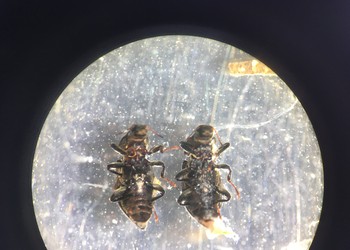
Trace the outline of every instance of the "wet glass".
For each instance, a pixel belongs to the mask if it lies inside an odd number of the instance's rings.
[[[309,249],[319,221],[323,195],[323,169],[319,147],[311,124],[300,102],[284,82],[264,64],[235,47],[209,39],[187,36],[165,36],[146,39],[125,45],[101,57],[79,74],[68,86],[57,100],[46,120],[38,140],[33,166],[32,185],[34,207],[39,228],[47,249]],[[224,223],[231,233],[226,235],[211,235],[176,201],[181,192],[180,185],[174,188],[159,178],[161,169],[155,167],[154,172],[166,191],[165,195],[155,202],[155,209],[159,219],[157,223],[152,215],[146,230],[141,230],[124,215],[118,204],[109,201],[115,181],[115,176],[107,170],[107,165],[121,158],[111,147],[111,143],[118,144],[125,131],[133,124],[146,124],[163,137],[149,131],[150,146],[160,145],[169,146],[179,145],[199,124],[209,124],[215,127],[222,142],[230,142],[231,146],[218,158],[217,163],[226,163],[232,168],[232,179],[240,191],[242,197],[237,200],[234,190],[226,180],[227,170],[220,171],[223,184],[232,195],[231,201],[222,203],[221,213]],[[183,150],[175,150],[162,153],[154,153],[149,160],[162,160],[165,164],[167,177],[171,179],[180,171],[185,156]]]

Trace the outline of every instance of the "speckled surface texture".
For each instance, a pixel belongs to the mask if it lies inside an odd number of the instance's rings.
[[[235,48],[216,41],[194,37],[167,36],[143,40],[121,47],[98,59],[73,80],[58,99],[47,118],[38,141],[33,167],[32,189],[35,211],[40,231],[48,249],[304,249],[308,249],[317,227],[322,204],[323,188],[323,174],[321,157],[317,141],[307,115],[298,100],[284,82],[275,74],[231,74],[228,69],[228,63],[253,60],[250,56]],[[231,165],[232,179],[241,192],[241,199],[237,200],[233,189],[224,179],[227,172],[222,171],[222,180],[232,195],[232,200],[223,204],[221,211],[224,222],[235,233],[229,236],[219,236],[209,241],[204,228],[192,219],[184,207],[178,205],[176,200],[180,193],[180,188],[170,188],[166,182],[161,182],[166,190],[165,196],[155,202],[155,208],[159,217],[157,224],[152,217],[146,231],[139,230],[122,212],[118,205],[109,201],[116,176],[107,171],[106,166],[121,157],[110,147],[110,143],[118,143],[122,132],[135,123],[147,124],[164,137],[163,139],[149,132],[151,146],[161,144],[167,146],[178,145],[180,140],[184,140],[199,124],[211,124],[217,129],[222,141],[232,143],[217,161]],[[166,166],[166,176],[173,180],[176,173],[180,171],[184,153],[179,150],[151,155],[150,160],[162,160]],[[161,169],[155,168],[155,174],[159,177]]]

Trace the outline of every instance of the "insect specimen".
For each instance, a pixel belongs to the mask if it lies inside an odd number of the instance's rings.
[[[227,180],[234,188],[239,199],[239,192],[235,185],[231,182],[231,168],[226,164],[215,164],[217,157],[230,146],[230,142],[222,144],[215,128],[209,125],[199,125],[194,131],[185,141],[180,142],[180,146],[184,149],[186,155],[188,155],[188,159],[183,161],[182,169],[175,177],[177,181],[182,181],[182,192],[178,199],[178,204],[185,206],[188,212],[201,224],[212,231],[216,230],[215,225],[216,220],[221,219],[220,209],[223,202],[229,201],[231,197],[230,193],[226,190],[221,181],[221,177],[218,169],[223,169],[228,170]],[[220,143],[220,147],[216,147],[216,142],[215,133]]]
[[[122,159],[108,164],[107,169],[111,172],[117,175],[113,193],[109,199],[113,202],[118,202],[120,207],[130,220],[136,224],[140,229],[145,229],[154,209],[154,201],[162,197],[165,192],[154,174],[153,166],[162,166],[161,177],[167,180],[172,184],[171,181],[164,177],[165,169],[164,163],[160,161],[150,161],[146,158],[153,153],[165,151],[164,147],[160,145],[153,147],[149,149],[149,139],[147,134],[150,129],[147,125],[141,125],[137,124],[130,127],[127,132],[122,138],[118,145],[112,143],[111,147],[117,152],[122,155]],[[155,212],[155,220],[159,220]]]

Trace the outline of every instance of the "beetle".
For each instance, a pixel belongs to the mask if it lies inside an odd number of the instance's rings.
[[[164,146],[160,145],[149,148],[149,139],[147,134],[150,129],[148,125],[135,124],[130,127],[127,132],[122,138],[118,144],[111,144],[111,147],[117,152],[122,155],[122,159],[107,165],[107,169],[112,173],[117,175],[113,193],[110,198],[110,202],[118,202],[120,207],[127,217],[141,229],[145,229],[153,211],[155,214],[155,221],[159,220],[154,209],[154,202],[163,196],[165,191],[155,176],[153,170],[153,166],[162,166],[161,177],[172,183],[172,182],[164,176],[165,170],[165,164],[161,161],[148,161],[148,156],[157,152],[165,152]]]
[[[182,169],[175,177],[176,180],[182,182],[182,192],[177,201],[180,205],[185,206],[190,215],[198,221],[202,225],[212,230],[215,230],[215,221],[220,220],[221,216],[220,209],[223,202],[227,202],[231,199],[231,195],[222,184],[219,169],[223,169],[228,170],[227,180],[234,188],[239,199],[240,194],[237,188],[231,180],[231,169],[229,165],[225,164],[216,164],[215,160],[230,146],[229,142],[222,144],[215,128],[210,125],[199,125],[186,140],[180,142],[180,146],[188,157],[183,162]],[[221,144],[217,148],[215,134]]]

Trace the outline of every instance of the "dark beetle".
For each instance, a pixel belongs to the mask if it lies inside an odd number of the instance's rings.
[[[121,160],[108,164],[107,169],[111,172],[117,175],[114,191],[110,199],[113,202],[118,202],[121,208],[130,220],[134,222],[140,229],[145,229],[154,209],[154,201],[162,197],[166,191],[157,183],[152,166],[162,166],[161,177],[164,178],[165,167],[163,162],[159,161],[148,161],[147,156],[159,151],[164,152],[163,146],[156,146],[150,149],[149,148],[149,141],[147,133],[150,128],[145,125],[132,125],[129,129],[118,145],[112,144],[112,148],[123,156]],[[157,217],[155,213],[156,221]]]
[[[228,143],[221,143],[214,127],[207,125],[199,125],[194,131],[185,141],[180,142],[180,145],[188,156],[188,160],[183,161],[182,169],[175,177],[177,181],[182,181],[182,192],[178,199],[178,204],[185,206],[189,213],[201,224],[209,229],[214,230],[215,225],[214,223],[216,219],[221,219],[220,209],[221,203],[229,201],[231,197],[230,193],[226,190],[222,184],[220,174],[218,169],[225,169],[229,171],[227,179],[235,189],[239,198],[239,192],[235,186],[231,181],[231,167],[225,164],[216,164],[214,160],[231,145]],[[218,149],[216,144],[215,133],[221,145]]]

